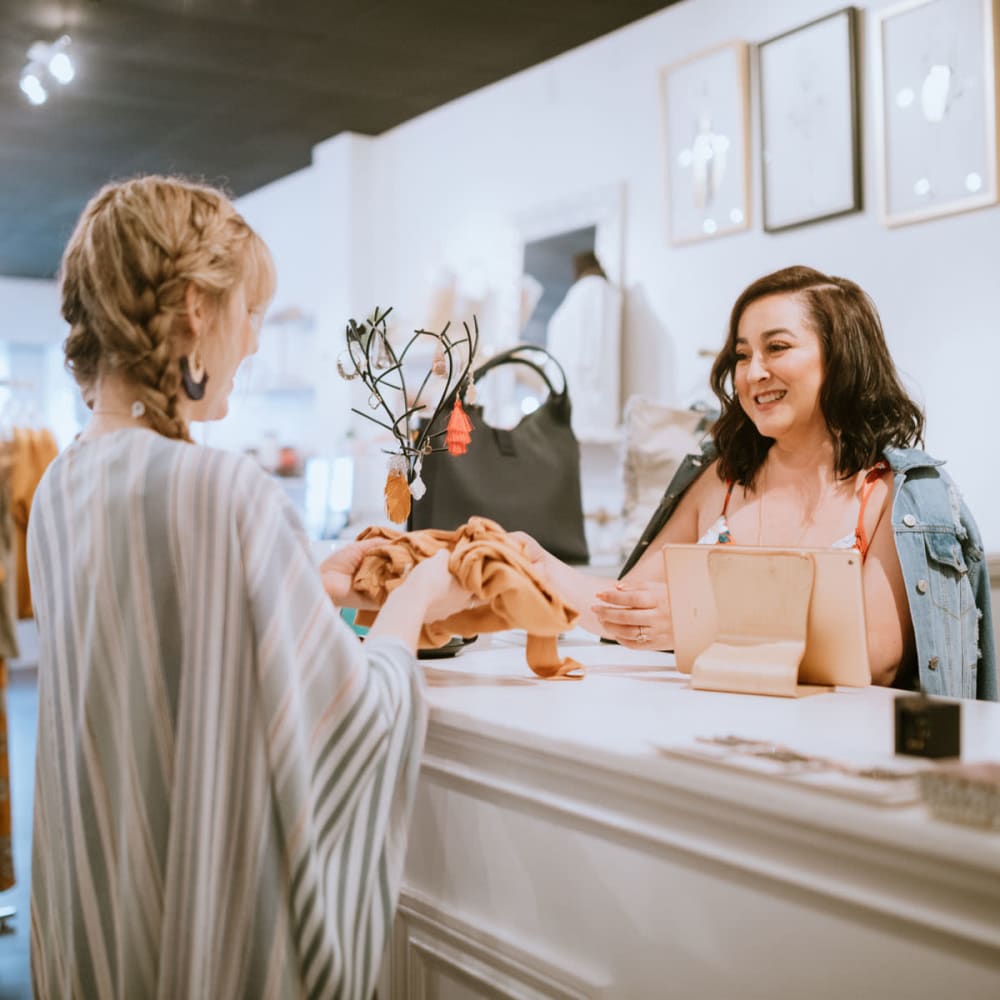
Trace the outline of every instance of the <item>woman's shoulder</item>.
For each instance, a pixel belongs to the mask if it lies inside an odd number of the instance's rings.
[[[181,503],[196,503],[200,509],[213,511],[216,516],[228,511],[239,517],[257,512],[262,513],[280,503],[284,493],[252,456],[200,444],[169,439],[158,435],[151,435],[146,456],[147,471],[144,488],[147,492],[159,488],[175,497]]]
[[[944,460],[936,458],[920,448],[908,448],[888,447],[883,450],[883,456],[891,469],[895,473],[906,473],[919,469],[938,469],[945,464]]]
[[[944,461],[916,448],[900,449],[888,448],[884,453],[899,486],[894,490],[893,509],[893,522],[908,528],[929,528],[939,531],[953,531],[960,537],[964,537],[971,531],[978,538],[978,529],[957,485],[944,467]]]
[[[700,524],[709,514],[716,515],[721,511],[728,485],[719,475],[719,459],[713,454],[694,455],[689,482],[684,490],[681,502],[684,510],[693,511]]]

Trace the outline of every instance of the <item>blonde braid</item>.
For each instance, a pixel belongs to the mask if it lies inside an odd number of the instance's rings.
[[[65,343],[66,361],[89,403],[100,376],[113,372],[124,376],[145,408],[145,417],[153,429],[166,436],[190,441],[189,430],[178,412],[181,384],[178,358],[191,349],[192,337],[185,298],[189,285],[196,285],[219,308],[240,281],[254,281],[256,294],[265,302],[273,290],[273,268],[265,247],[220,191],[180,179],[151,176],[106,186],[89,202],[66,248],[62,268],[62,312],[72,329]]]

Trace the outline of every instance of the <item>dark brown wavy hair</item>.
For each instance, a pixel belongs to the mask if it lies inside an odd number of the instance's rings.
[[[820,339],[824,365],[824,377],[820,393],[820,407],[834,441],[836,473],[846,479],[876,464],[886,447],[911,447],[923,442],[924,414],[904,390],[886,344],[880,319],[871,298],[855,283],[802,266],[793,266],[759,278],[743,291],[732,308],[726,342],[714,361],[709,382],[721,405],[721,413],[712,431],[719,454],[719,476],[751,488],[774,440],[761,435],[737,399],[734,384],[738,327],[743,313],[753,302],[772,295],[795,295],[804,303],[809,323]]]

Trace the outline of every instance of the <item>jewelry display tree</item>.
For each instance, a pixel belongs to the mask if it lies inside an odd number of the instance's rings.
[[[440,333],[418,329],[398,352],[388,337],[387,319],[393,309],[376,309],[368,319],[358,322],[350,318],[346,328],[346,347],[336,361],[339,375],[349,381],[360,378],[370,393],[368,403],[371,413],[352,407],[352,411],[388,431],[396,441],[395,448],[382,450],[390,456],[385,491],[387,517],[397,524],[407,520],[412,500],[420,500],[426,489],[420,475],[423,457],[435,451],[447,451],[453,455],[465,454],[471,438],[471,425],[461,402],[475,403],[475,388],[471,373],[479,341],[478,323],[474,315],[471,328],[464,322],[462,335],[452,337],[448,323]],[[408,389],[405,368],[406,357],[428,338],[434,340],[433,360],[420,379],[415,394]],[[453,410],[444,429],[438,418],[450,404]]]

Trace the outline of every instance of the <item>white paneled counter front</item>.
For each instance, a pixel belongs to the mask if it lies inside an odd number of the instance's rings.
[[[589,668],[584,681],[536,681],[524,662],[523,637],[511,633],[482,638],[451,661],[426,661],[431,715],[399,910],[382,997],[463,1000],[476,997],[739,998],[930,998],[948,1000],[1000,997],[1000,834],[938,821],[919,803],[891,806],[815,789],[781,778],[670,756],[660,747],[731,734],[770,741],[840,761],[891,761],[893,692],[874,688],[790,700],[692,691],[665,654],[635,652],[572,633],[559,646]],[[963,758],[1000,760],[1000,705],[963,704]]]

